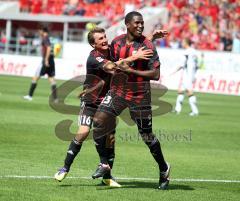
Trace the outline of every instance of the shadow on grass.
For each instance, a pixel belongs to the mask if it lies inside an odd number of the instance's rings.
[[[100,183],[96,185],[96,184],[77,183],[71,184],[62,184],[58,186],[61,188],[68,188],[85,187],[95,188],[98,190],[111,190],[132,189],[138,189],[136,188],[142,189],[140,188],[147,189],[154,189],[158,190],[158,184],[157,182],[153,182],[135,181],[121,181],[118,183],[122,185],[122,187],[120,188],[118,188],[106,186]],[[170,183],[168,190],[183,190],[190,191],[195,190],[194,188],[188,185],[178,184],[172,184]]]
[[[127,181],[121,182],[120,180],[119,184],[123,185],[122,186],[121,188],[113,188],[101,185],[98,185],[98,190],[104,190],[115,189],[119,189],[134,188],[142,188],[147,189],[147,188],[151,189],[155,189],[158,190],[158,184],[154,182],[150,182],[136,181]],[[174,184],[170,184],[168,190],[195,190],[195,189],[188,185]]]

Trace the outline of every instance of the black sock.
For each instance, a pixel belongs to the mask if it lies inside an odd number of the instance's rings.
[[[165,163],[164,157],[162,152],[161,147],[159,140],[155,137],[155,138],[151,143],[149,146],[150,151],[156,162],[158,163],[160,171],[166,171],[168,167],[167,166],[166,161]]]
[[[34,82],[32,83],[31,84],[29,91],[29,96],[31,96],[32,97],[37,85],[38,84]]]
[[[141,134],[141,136],[143,139],[145,143],[149,148],[152,155],[156,162],[158,163],[160,171],[166,171],[168,167],[167,166],[166,161],[165,163],[164,157],[162,152],[160,143],[158,139],[151,133],[149,134]]]
[[[66,157],[64,162],[64,166],[67,170],[68,171],[69,171],[71,166],[73,162],[75,157],[76,157],[80,150],[82,145],[82,143],[79,143],[77,140],[73,139],[69,146],[69,149],[68,149]]]
[[[113,166],[115,157],[115,150],[114,145],[112,148],[108,148],[106,149],[107,153],[107,160],[110,167],[112,170]],[[108,173],[103,176],[103,179],[110,179],[111,177],[111,172]]]
[[[107,150],[107,155],[108,163],[111,169],[112,169],[114,163],[115,155],[115,148],[113,147],[114,148],[109,148],[105,149]]]
[[[56,100],[57,98],[57,89],[56,84],[52,84],[54,85],[51,85],[52,95],[53,100]]]
[[[105,144],[106,140],[106,136],[101,136],[103,137],[99,137],[96,139],[94,139],[96,145],[95,146],[100,158],[100,163],[104,164],[108,164],[108,160],[107,155]]]
[[[93,120],[93,138],[95,142],[96,149],[98,153],[100,158],[100,162],[103,164],[108,164],[108,158],[106,144],[107,136],[109,135],[108,124],[103,123],[101,123],[105,121],[99,121],[95,120],[94,122]]]

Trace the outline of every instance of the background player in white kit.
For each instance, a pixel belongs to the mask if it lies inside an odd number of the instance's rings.
[[[185,54],[184,56],[183,63],[176,71],[176,72],[182,69],[182,71],[183,69],[181,82],[179,86],[177,99],[176,100],[175,112],[178,114],[180,113],[182,109],[182,105],[184,98],[184,93],[186,92],[189,99],[189,104],[191,108],[192,112],[188,115],[193,116],[197,116],[199,113],[196,103],[197,103],[197,101],[196,97],[193,92],[193,85],[198,67],[197,51],[194,48],[191,41],[187,39],[183,42],[183,46],[185,50]]]

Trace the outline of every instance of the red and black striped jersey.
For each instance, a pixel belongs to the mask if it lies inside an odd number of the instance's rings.
[[[131,64],[130,68],[142,71],[146,70],[159,69],[160,65],[159,57],[155,47],[152,42],[148,40],[145,36],[143,36],[136,40],[132,43],[128,45],[126,42],[126,37],[127,39],[126,33],[115,38],[112,42],[110,48],[112,57],[114,61],[117,61],[128,57],[134,55],[140,47],[146,47],[143,49],[149,49],[153,50],[153,56],[148,60],[137,60]],[[119,71],[119,72],[115,74],[112,80],[111,86],[111,90],[115,92],[119,96],[125,98],[126,100],[139,102],[143,99],[145,95],[150,93],[150,82],[149,78],[144,77],[133,74],[124,73]]]
[[[102,80],[105,82],[104,86],[95,90],[91,93],[86,95],[81,99],[85,101],[99,105],[103,99],[108,91],[110,87],[111,78],[111,74],[108,73],[103,70],[103,66],[110,60],[110,56],[107,57],[98,51],[96,50],[92,50],[89,55],[86,66],[86,78],[84,84],[84,89],[89,88],[91,88],[95,86]]]

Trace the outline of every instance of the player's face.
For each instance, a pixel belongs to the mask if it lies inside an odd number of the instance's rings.
[[[94,48],[98,50],[107,50],[108,48],[108,41],[106,37],[106,35],[103,31],[103,33],[95,33],[94,36],[95,43],[93,45]]]
[[[134,16],[132,19],[127,25],[128,32],[133,36],[137,38],[141,36],[142,36],[142,35],[144,28],[144,22],[142,16]]]

